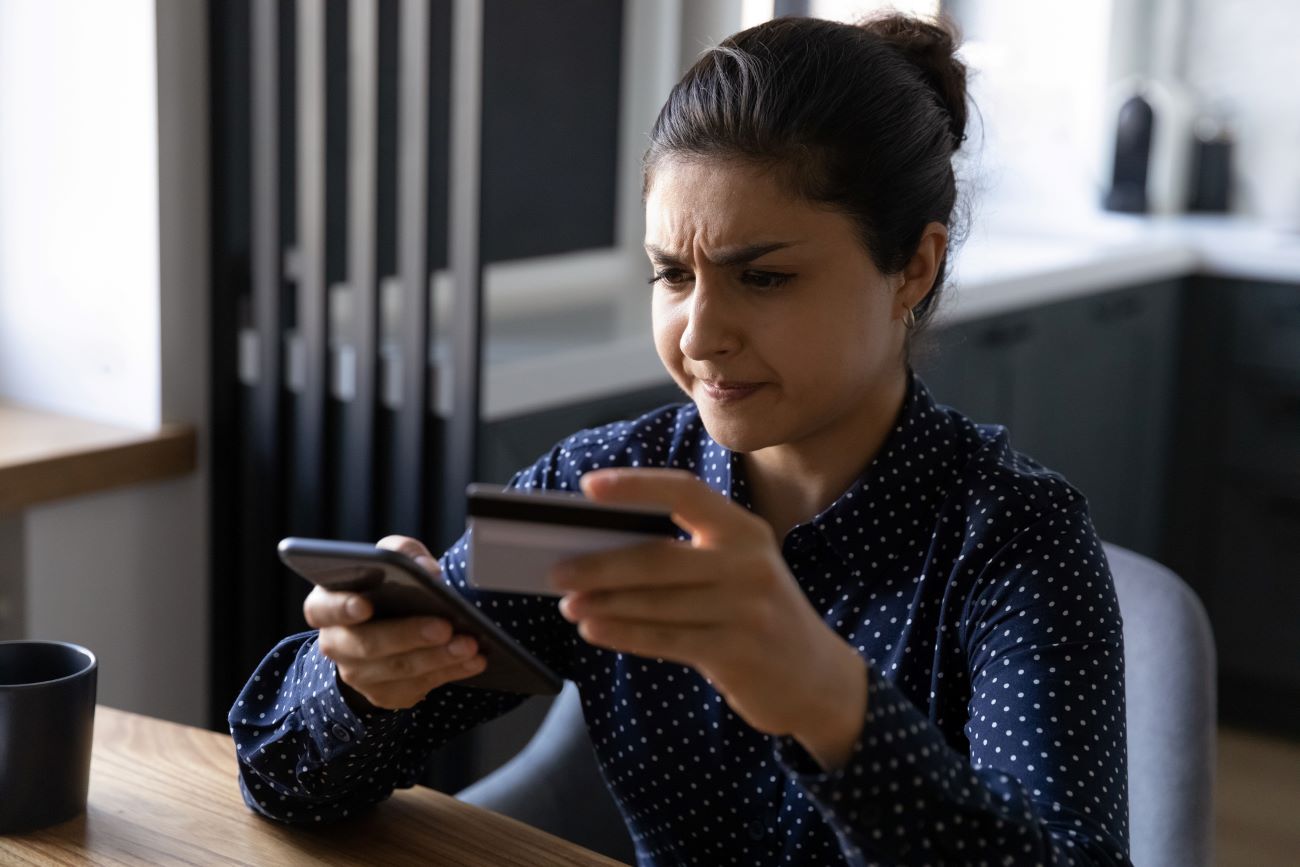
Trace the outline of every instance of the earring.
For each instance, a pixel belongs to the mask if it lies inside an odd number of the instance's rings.
[[[906,308],[903,317],[903,324],[908,331],[913,330],[916,326],[916,319],[912,309],[910,308]]]

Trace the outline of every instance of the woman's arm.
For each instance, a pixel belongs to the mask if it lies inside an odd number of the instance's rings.
[[[239,760],[241,788],[248,806],[270,818],[293,823],[337,820],[388,797],[393,789],[416,784],[432,751],[454,736],[509,711],[522,702],[526,696],[450,683],[433,690],[415,706],[400,710],[376,709],[354,694],[350,701],[342,694],[336,666],[318,647],[316,630],[285,638],[258,666],[227,717]],[[562,675],[568,674],[573,629],[559,616],[553,597],[510,594],[509,605],[498,608],[492,593],[481,593],[468,585],[465,574],[467,535],[463,535],[439,560],[443,580],[471,601],[542,660]],[[558,446],[531,467],[516,474],[509,485],[516,488],[545,487],[555,479]]]
[[[866,717],[849,759],[843,766],[827,773],[793,737],[778,738],[778,757],[835,828],[847,856],[889,863],[987,861],[1010,864],[1128,864],[1127,769],[1121,622],[1110,572],[1084,507],[1061,511],[1020,533],[990,561],[973,590],[962,624],[973,692],[965,728],[968,755],[951,747],[931,720],[875,669],[869,669]]]

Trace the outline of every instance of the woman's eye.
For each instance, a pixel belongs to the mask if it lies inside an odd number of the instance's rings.
[[[686,271],[676,268],[666,268],[656,272],[654,276],[648,281],[651,285],[661,282],[667,285],[675,285],[684,282],[689,279],[689,275]]]
[[[778,288],[788,282],[794,275],[785,273],[758,271],[746,271],[742,276],[742,280],[749,285],[762,290],[770,290]]]

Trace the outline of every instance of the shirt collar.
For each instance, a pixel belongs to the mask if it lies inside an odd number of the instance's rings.
[[[943,454],[942,446],[950,441],[949,420],[940,410],[919,376],[909,365],[907,391],[894,425],[878,452],[849,488],[824,510],[798,528],[812,527],[848,563],[860,549],[862,542],[843,538],[846,534],[836,530],[837,525],[854,525],[855,509],[860,512],[868,502],[888,515],[890,502],[896,498],[931,499],[928,511],[936,510],[940,499],[939,492],[929,484],[923,487],[916,484],[921,477],[934,476]],[[701,456],[706,461],[704,479],[711,488],[750,510],[753,506],[741,466],[743,456],[726,448],[712,439],[700,421]],[[709,471],[709,464],[716,464],[716,470]]]

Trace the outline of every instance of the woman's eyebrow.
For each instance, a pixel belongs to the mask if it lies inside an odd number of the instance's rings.
[[[747,263],[771,252],[796,245],[801,241],[781,241],[728,248],[724,248],[710,261],[717,266],[728,266]],[[645,249],[648,255],[659,261],[678,263],[682,261],[676,254],[652,244],[646,244]]]

